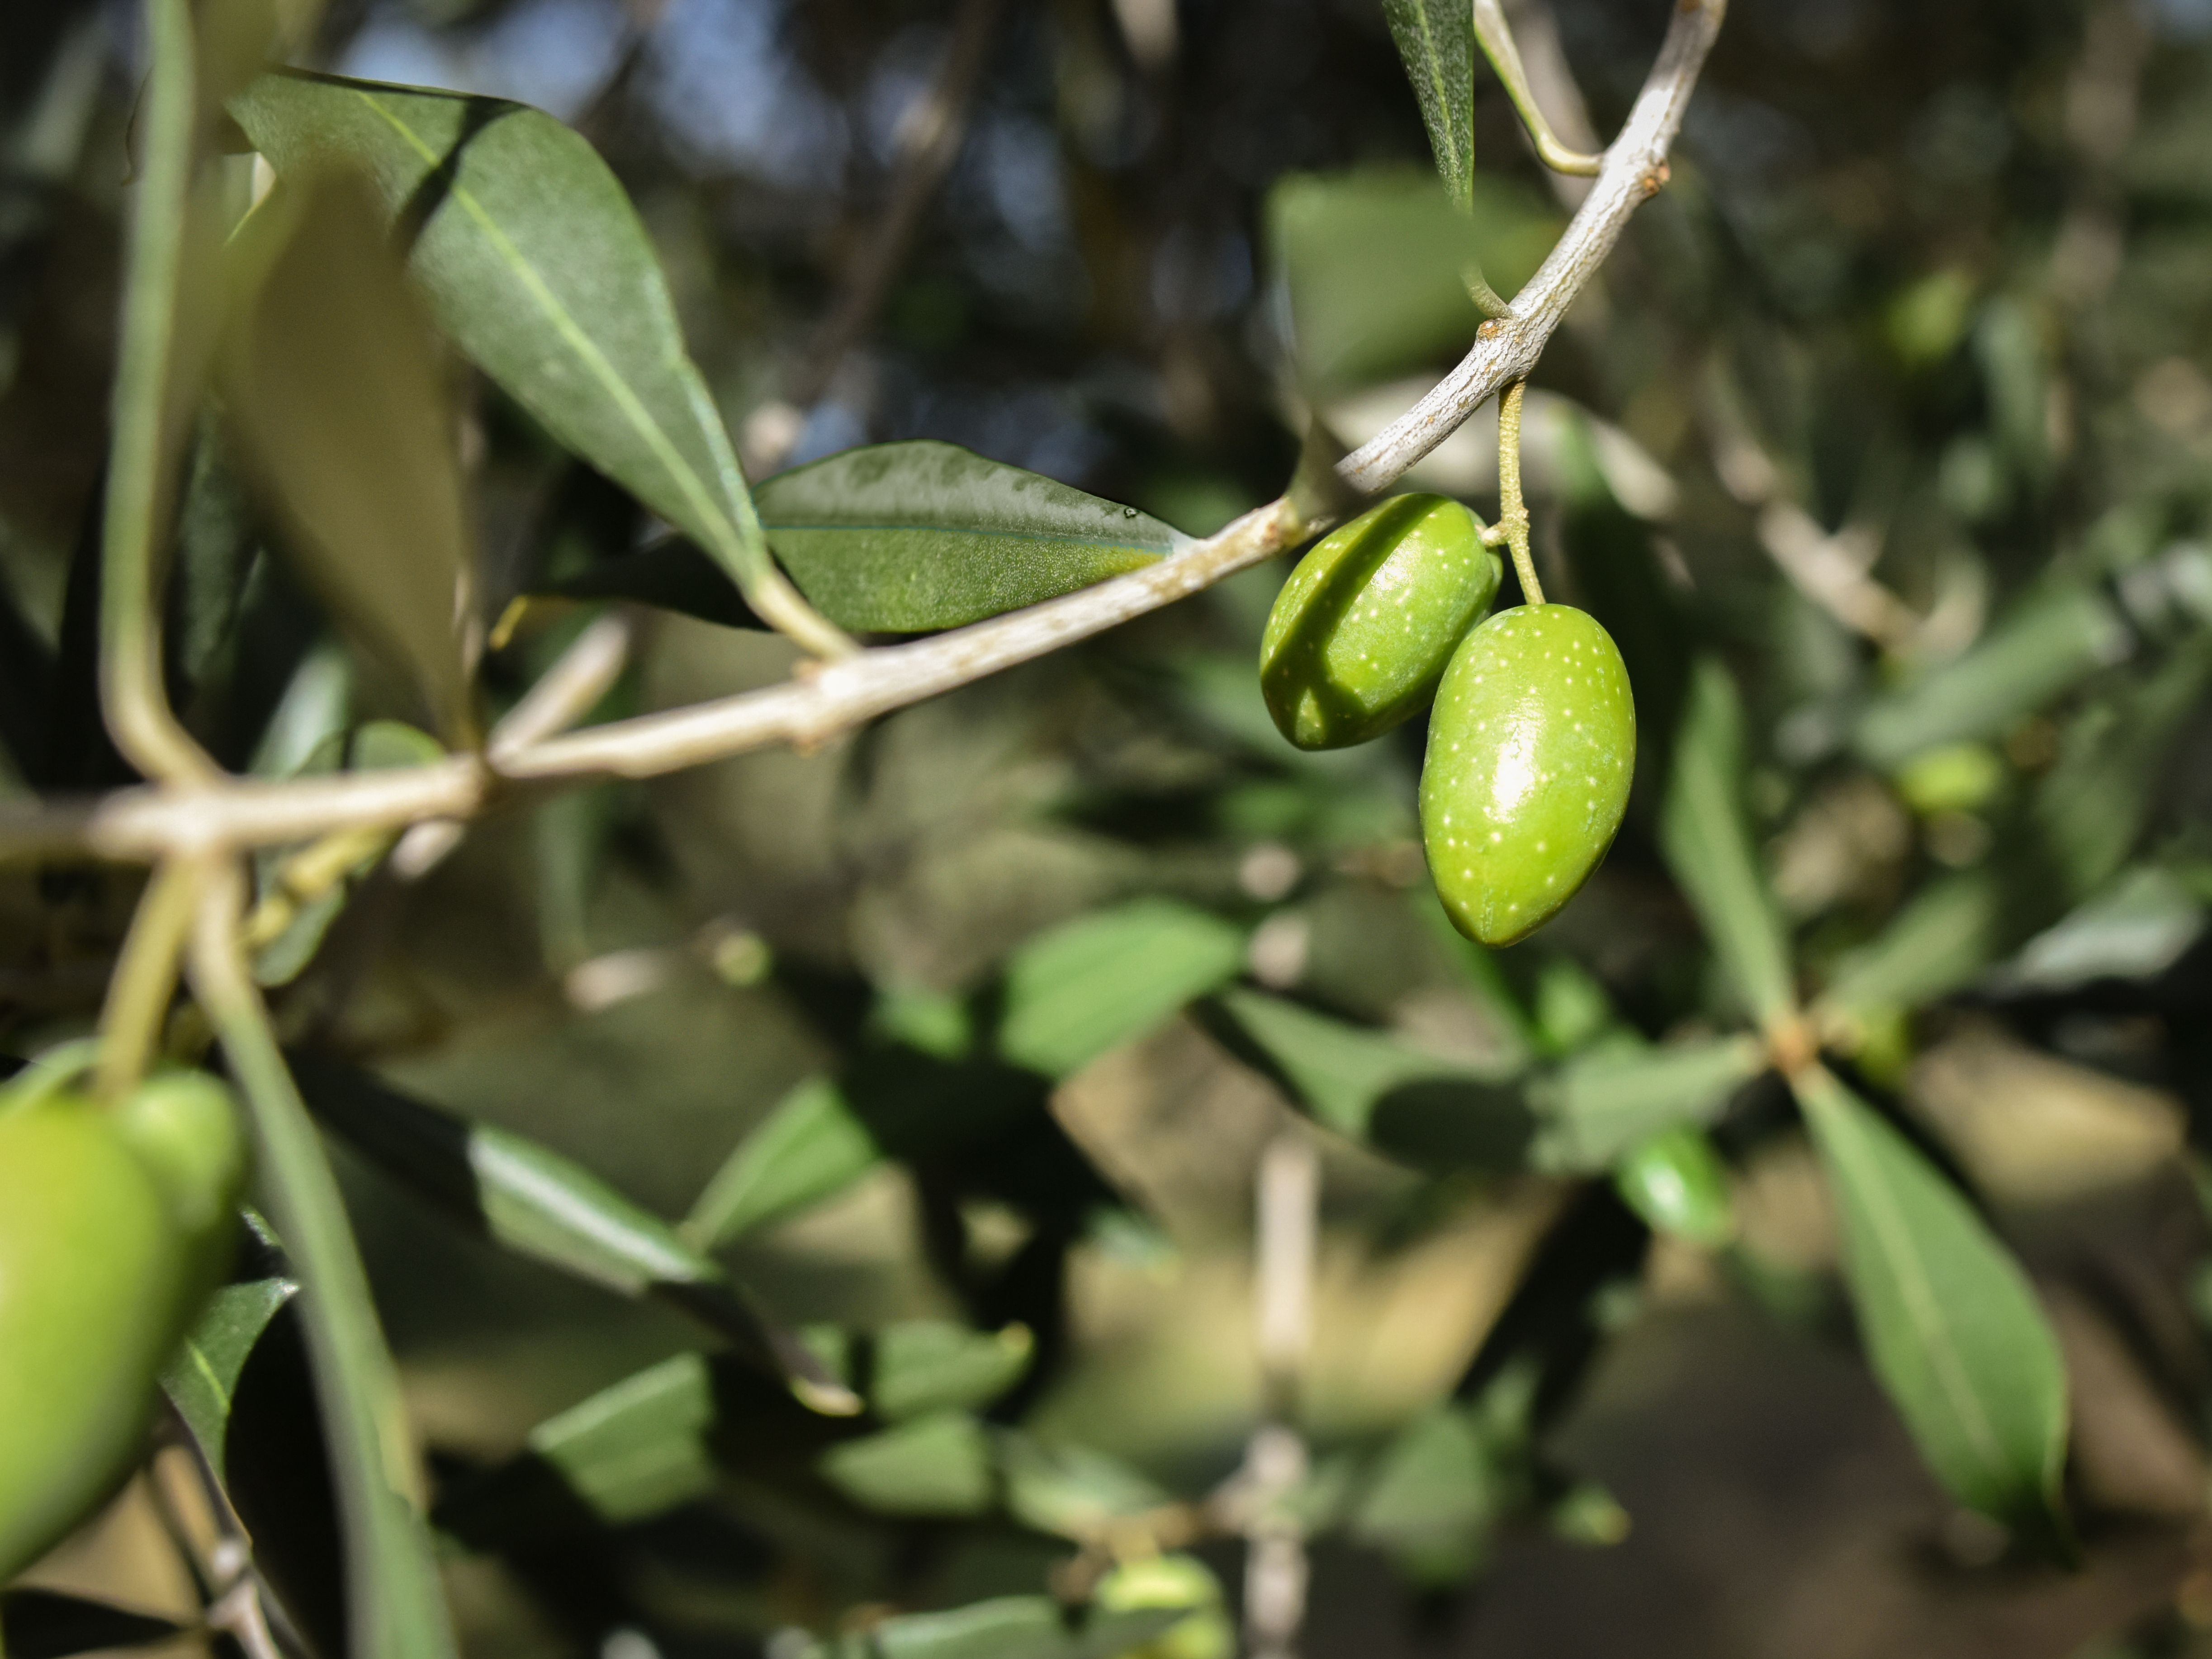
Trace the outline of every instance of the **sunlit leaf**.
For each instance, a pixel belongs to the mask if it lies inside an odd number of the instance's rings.
[[[1530,1091],[1540,1126],[1531,1159],[1538,1168],[1583,1173],[1601,1170],[1644,1139],[1676,1124],[1708,1121],[1719,1115],[1735,1091],[1767,1065],[1763,1046],[1753,1037],[1739,1036],[1653,1048],[1601,1046],[1570,1060]]]
[[[2006,992],[2048,994],[2075,989],[2100,979],[2148,980],[2165,972],[2202,936],[2209,915],[2203,899],[2172,872],[2154,866],[2130,871],[2108,889],[2028,941],[1990,976],[1990,984]]]
[[[1792,1079],[1842,1213],[1847,1279],[1870,1360],[1929,1466],[1959,1501],[2049,1542],[2064,1537],[2058,1488],[2067,1437],[2067,1380],[2057,1341],[2025,1275],[1964,1197],[1899,1133],[1822,1069],[1814,1068]]]
[[[1192,1000],[1224,986],[1242,970],[1245,945],[1242,931],[1209,914],[1170,901],[1146,899],[1079,918],[1028,944],[1006,966],[999,1050],[1008,1060],[1049,1077],[1066,1076],[1110,1048],[1144,1035]]]
[[[1122,1461],[1091,1448],[1063,1443],[1044,1443],[1017,1431],[1006,1431],[999,1437],[998,1458],[1005,1485],[1008,1513],[1033,1528],[1079,1540],[1103,1536],[1116,1520],[1158,1509],[1173,1501],[1170,1493]]]
[[[261,76],[229,103],[230,113],[283,179],[344,161],[374,176],[386,216],[409,241],[409,268],[428,297],[440,325],[467,355],[561,441],[698,542],[758,605],[796,605],[773,570],[733,450],[704,381],[687,353],[664,275],[637,214],[606,164],[581,137],[537,110],[502,100],[288,72]]]
[[[947,443],[913,441],[852,450],[768,479],[757,490],[759,512],[771,546],[808,599],[842,626],[871,630],[914,632],[954,627],[1047,599],[1151,563],[1175,550],[1178,533],[1140,512]]]
[[[1437,1056],[1388,1034],[1357,1027],[1262,993],[1233,989],[1208,1005],[1207,1028],[1235,1053],[1277,1079],[1295,1104],[1327,1127],[1383,1153],[1424,1168],[1518,1169],[1525,1158],[1534,1123],[1522,1091],[1488,1072]]]
[[[223,1470],[230,1413],[240,1376],[268,1323],[299,1289],[289,1279],[272,1278],[226,1285],[215,1293],[162,1376],[162,1386],[213,1469]]]
[[[831,1373],[848,1386],[864,1392],[870,1413],[888,1422],[897,1422],[945,1409],[981,1407],[1001,1395],[1027,1371],[1035,1351],[1035,1340],[1027,1327],[1015,1322],[994,1332],[975,1330],[948,1321],[917,1320],[896,1322],[873,1332],[854,1333],[836,1326],[807,1327],[800,1335]]]
[[[1685,707],[1661,818],[1659,838],[1669,867],[1688,896],[1746,1006],[1763,1024],[1785,1015],[1795,1000],[1788,939],[1753,846],[1742,801],[1745,763],[1742,710],[1734,682],[1718,662],[1708,659],[1697,665]]]
[[[797,1085],[740,1143],[708,1182],[684,1225],[686,1234],[708,1247],[720,1245],[841,1190],[881,1161],[883,1153],[872,1131],[830,1079],[816,1077]]]
[[[248,464],[290,530],[284,542],[338,620],[408,675],[448,739],[465,742],[474,732],[470,689],[479,640],[470,540],[453,433],[428,329],[403,281],[374,187],[363,175],[334,167],[301,173],[262,204],[235,238],[228,261],[234,295],[223,356],[227,408]]]
[[[1439,173],[1449,198],[1464,210],[1471,208],[1474,180],[1473,70],[1474,42],[1471,10],[1465,0],[1384,0],[1383,11],[1419,103]]]

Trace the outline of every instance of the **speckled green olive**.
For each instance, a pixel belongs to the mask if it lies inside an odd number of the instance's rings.
[[[10,1577],[59,1540],[119,1480],[141,1447],[159,1368],[177,1340],[190,1297],[188,1253],[158,1182],[119,1133],[112,1115],[66,1090],[23,1105],[0,1102],[0,1581]]]
[[[1261,683],[1273,720],[1286,738],[1304,750],[1331,749],[1366,742],[1407,720],[1428,704],[1455,647],[1489,608],[1501,580],[1501,562],[1481,544],[1473,515],[1458,502],[1434,495],[1409,495],[1389,500],[1325,538],[1305,556],[1279,592],[1266,624],[1260,659]]]
[[[1636,726],[1627,674],[1618,649],[1602,627],[1585,611],[1549,603],[1505,610],[1475,629],[1455,651],[1439,685],[1431,720],[1420,790],[1420,819],[1431,876],[1447,913],[1462,933],[1488,945],[1513,944],[1550,919],[1578,890],[1611,844],[1623,816],[1633,769]]]

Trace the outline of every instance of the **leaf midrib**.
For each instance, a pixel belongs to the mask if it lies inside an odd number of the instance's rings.
[[[759,574],[757,557],[744,544],[726,513],[712,499],[701,479],[642,401],[474,193],[456,177],[450,183],[448,194],[468,212],[561,336],[623,414],[713,534],[723,555],[753,578]],[[356,94],[388,124],[433,170],[445,163],[401,116],[366,89],[356,88]]]

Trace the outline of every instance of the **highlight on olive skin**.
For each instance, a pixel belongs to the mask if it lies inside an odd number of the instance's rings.
[[[1635,759],[1635,718],[1626,669],[1611,637],[1587,611],[1549,603],[1501,611],[1469,634],[1453,656],[1437,690],[1420,785],[1420,821],[1432,878],[1449,915],[1462,933],[1490,946],[1516,943],[1550,919],[1579,890],[1613,840],[1625,811]]]
[[[1463,505],[1441,495],[1416,494],[1391,498],[1326,537],[1305,555],[1282,588],[1270,612],[1261,647],[1260,679],[1271,715],[1285,738],[1304,750],[1352,746],[1380,736],[1427,707],[1455,645],[1487,611],[1501,582],[1500,560],[1482,544],[1475,519]]]

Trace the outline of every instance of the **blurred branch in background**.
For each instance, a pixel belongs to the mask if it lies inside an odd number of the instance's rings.
[[[1293,1129],[1274,1136],[1263,1147],[1255,1183],[1255,1326],[1261,1385],[1262,1420],[1248,1443],[1243,1473],[1250,1510],[1246,1524],[1245,1631],[1251,1659],[1295,1659],[1305,1609],[1310,1574],[1302,1521],[1288,1500],[1309,1474],[1309,1453],[1300,1425],[1310,1348],[1320,1183],[1319,1155],[1310,1134]]]

